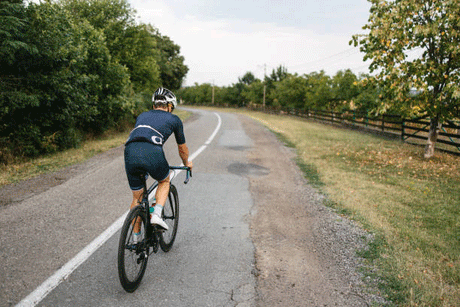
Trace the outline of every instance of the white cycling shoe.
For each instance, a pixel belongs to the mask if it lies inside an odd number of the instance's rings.
[[[142,237],[140,233],[136,234],[137,233],[133,233],[133,240],[134,244],[140,243],[142,241]]]
[[[167,224],[165,223],[163,219],[156,214],[152,214],[151,220],[151,224],[153,225],[157,225],[164,229],[164,230],[168,230],[169,228]]]

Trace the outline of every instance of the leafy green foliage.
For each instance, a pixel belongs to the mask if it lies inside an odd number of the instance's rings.
[[[25,9],[22,1],[0,1],[0,17],[2,21],[0,24],[0,63],[1,67],[7,67],[15,62],[18,51],[26,50],[32,53],[33,49],[23,41],[23,30],[26,26],[25,13]]]
[[[440,123],[460,116],[460,52],[458,47],[460,42],[460,2],[452,0],[429,1],[407,0],[369,0],[372,4],[370,11],[369,22],[362,29],[369,30],[367,34],[353,36],[352,43],[365,53],[364,60],[368,59],[372,60],[370,67],[371,71],[378,71],[377,75],[367,81],[373,86],[377,86],[381,88],[379,111],[383,113],[391,109],[395,109],[400,113],[407,116],[427,116],[431,118],[430,130],[425,151],[425,158],[433,157],[435,144],[438,136]]]
[[[273,105],[277,106],[291,106],[296,109],[300,109],[304,108],[306,99],[306,89],[307,80],[303,78],[296,75],[288,75],[280,81],[275,83],[275,88],[271,91],[269,97],[273,100]]]
[[[264,90],[265,92],[265,106],[272,108],[303,110],[315,109],[339,111],[349,109],[355,110],[359,109],[371,113],[375,108],[378,88],[363,87],[359,81],[367,76],[356,76],[350,70],[340,71],[331,79],[324,71],[316,72],[301,76],[288,73],[285,67],[280,66],[262,81],[256,78],[253,73],[249,72],[239,78],[237,83],[229,87],[215,87],[215,104],[229,106],[251,106],[264,104]],[[179,90],[178,95],[184,102],[189,104],[210,105],[212,98],[212,86],[208,84],[196,85]]]
[[[249,86],[250,85],[254,82],[256,81],[256,79],[252,72],[247,72],[243,77],[239,78],[239,83],[241,83]]]
[[[19,156],[33,156],[79,145],[86,135],[100,134],[106,130],[121,126],[127,121],[132,121],[144,106],[143,99],[150,101],[150,94],[161,84],[181,84],[187,70],[179,53],[179,48],[170,39],[168,47],[176,50],[167,58],[182,64],[182,73],[170,75],[164,82],[161,78],[163,68],[165,77],[170,66],[166,63],[159,66],[166,43],[158,49],[159,32],[150,25],[137,25],[134,21],[134,11],[126,0],[71,0],[47,1],[25,5],[21,0],[0,1],[0,15],[2,19],[0,26],[0,62],[2,69],[0,80],[0,162],[5,163]]]
[[[451,0],[429,1],[403,0],[390,1],[378,0],[370,0],[372,5],[368,24],[363,27],[369,34],[354,36],[352,42],[366,54],[364,58],[372,60],[370,67],[371,71],[378,71],[377,75],[369,81],[384,89],[386,96],[393,99],[382,100],[380,110],[385,111],[393,106],[406,114],[425,114],[433,118],[450,119],[458,116],[460,109],[460,52],[458,47],[460,43],[460,2]]]
[[[105,44],[110,54],[113,61],[128,68],[133,87],[136,92],[152,92],[161,84],[157,53],[155,49],[156,43],[152,36],[153,28],[148,25],[136,25],[134,21],[134,10],[131,8],[126,0],[93,0],[89,1],[75,0],[63,0],[62,2],[65,9],[73,14],[74,18],[85,20],[90,23],[92,27],[102,32],[105,38]]]
[[[328,109],[328,106],[332,100],[332,89],[331,78],[326,75],[324,71],[314,72],[307,75],[305,77],[307,80],[306,100],[308,103],[308,108],[321,110]]]
[[[254,79],[250,84],[246,86],[244,91],[242,92],[242,96],[244,100],[249,101],[252,103],[261,105],[264,103],[263,100],[264,84],[258,79]]]
[[[159,53],[158,57],[159,61],[158,61],[160,68],[160,76],[163,83],[163,86],[174,91],[178,90],[182,86],[182,82],[184,78],[188,71],[188,67],[184,63],[184,57],[180,55],[180,46],[176,45],[169,37],[161,35],[156,29],[152,34],[155,40]]]

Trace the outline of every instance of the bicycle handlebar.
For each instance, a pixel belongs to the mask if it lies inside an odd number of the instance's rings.
[[[189,167],[183,166],[170,166],[169,168],[172,170],[186,170],[186,178],[184,182],[184,184],[187,184],[190,178],[191,176],[192,178],[192,171]]]

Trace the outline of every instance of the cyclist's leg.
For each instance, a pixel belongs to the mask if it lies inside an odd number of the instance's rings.
[[[169,175],[165,179],[159,182],[158,187],[156,193],[156,204],[161,206],[162,207],[163,207],[165,203],[169,193],[170,182]]]
[[[166,177],[166,178],[160,181],[159,182],[156,193],[156,204],[154,208],[154,211],[151,218],[151,223],[157,225],[161,226],[164,230],[168,230],[169,226],[167,225],[163,219],[163,215],[162,214],[165,203],[169,193],[169,189],[170,183],[169,176]]]
[[[135,190],[137,191],[132,190],[133,199],[131,204],[130,209],[131,209],[136,206],[139,205],[143,195],[144,189],[139,189],[141,190]]]
[[[149,161],[148,165],[147,170],[151,177],[158,181],[158,185],[155,196],[156,200],[156,204],[155,209],[153,213],[161,217],[161,212],[164,205],[168,196],[170,183],[169,174],[170,173],[169,166],[163,151],[161,147],[157,146],[153,146],[150,152]]]
[[[144,190],[145,189],[140,189],[142,190],[132,191],[133,196],[133,200],[131,204],[130,209],[140,204],[140,201],[142,197]],[[139,228],[141,227],[140,220],[134,220],[133,230],[136,235],[140,233],[141,229]]]

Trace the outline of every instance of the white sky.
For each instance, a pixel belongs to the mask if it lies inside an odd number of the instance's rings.
[[[363,56],[358,49],[348,44],[353,34],[363,33],[362,27],[367,23],[370,5],[366,0],[225,0],[129,0],[139,17],[139,22],[151,24],[181,47],[181,52],[189,69],[184,85],[213,83],[219,86],[227,86],[238,82],[238,77],[242,77],[247,71],[251,71],[257,78],[263,79],[265,70],[267,74],[280,65],[285,66],[289,73],[296,73],[300,75],[324,69],[328,75],[334,75],[338,70],[350,68],[355,73],[368,72],[368,67],[362,60]]]

